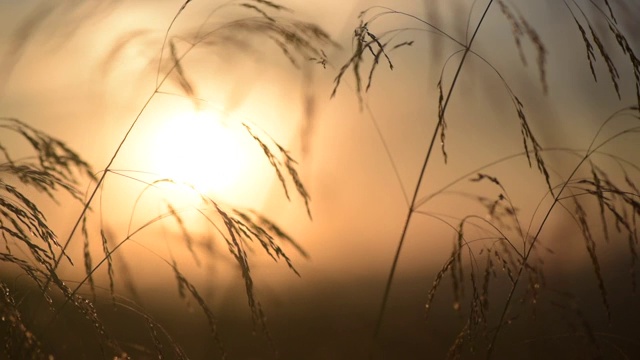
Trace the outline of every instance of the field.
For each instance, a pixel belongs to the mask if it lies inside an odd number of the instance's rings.
[[[639,6],[628,0],[538,2],[492,0],[358,3],[249,0],[245,1],[80,1],[0,3],[0,303],[1,359],[419,359],[430,358],[477,359],[632,359],[640,357],[638,278],[638,218],[640,214],[640,47]]]

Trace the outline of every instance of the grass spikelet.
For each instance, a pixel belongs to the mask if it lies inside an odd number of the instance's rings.
[[[371,42],[376,44],[379,48],[374,52],[372,47],[369,44],[369,48],[374,56],[372,65],[369,73],[367,85],[365,91],[369,90],[371,84],[374,71],[378,64],[381,56],[383,55],[387,61],[391,70],[395,69],[394,68],[393,64],[385,49],[388,46],[389,42],[381,43],[377,36],[372,33],[366,27],[362,30],[366,32],[367,37],[371,39]]]
[[[285,158],[284,164],[296,187],[298,194],[303,198],[305,205],[306,210],[308,215],[311,220],[312,217],[310,207],[310,196],[307,191],[303,183],[300,178],[295,166],[297,163],[291,156],[289,152],[280,146],[278,146],[282,154]]]
[[[468,329],[469,349],[471,353],[475,353],[475,343],[477,340],[477,336],[487,328],[487,318],[486,309],[483,304],[483,297],[478,285],[476,278],[475,266],[471,266],[470,276],[470,280],[472,287],[472,294],[469,314],[468,319]]]
[[[469,180],[473,182],[478,182],[483,180],[487,180],[502,188],[502,186],[497,178],[493,176],[487,174],[481,173],[477,173],[476,178],[473,178]]]
[[[184,10],[187,6],[192,0],[186,0],[181,6],[177,13],[176,13],[175,17],[178,17]]]
[[[521,60],[526,67],[527,64],[526,57],[523,50],[521,39],[526,36],[536,49],[537,57],[537,64],[540,76],[540,80],[544,94],[548,94],[548,86],[546,78],[546,59],[547,51],[545,46],[536,30],[531,26],[526,18],[516,9],[517,15],[512,10],[504,1],[498,0],[497,2],[501,12],[511,26],[511,31]]]
[[[483,278],[482,291],[480,295],[480,299],[481,305],[486,313],[489,308],[489,294],[490,282],[492,275],[495,279],[496,275],[495,270],[493,266],[493,262],[491,252],[487,250],[486,257],[486,264]]]
[[[362,81],[360,71],[360,67],[363,60],[364,52],[367,48],[373,55],[374,53],[370,46],[367,46],[367,42],[365,38],[367,32],[366,27],[368,26],[364,23],[362,21],[360,27],[354,30],[354,36],[356,44],[356,49],[354,53],[353,61],[352,66],[353,73],[355,80],[356,91],[358,98],[360,104],[362,104],[362,94],[361,96]]]
[[[539,76],[543,91],[544,95],[548,93],[548,85],[546,75],[546,67],[547,51],[545,46],[536,30],[533,28],[522,14],[518,15],[522,24],[525,32],[529,39],[536,49],[537,57],[537,65],[539,72]]]
[[[467,342],[465,341],[469,334],[469,322],[466,322],[464,326],[458,334],[455,339],[453,343],[449,349],[447,353],[447,358],[452,360],[459,359],[461,355],[461,351],[463,347]]]
[[[446,273],[451,267],[455,260],[455,256],[451,256],[448,260],[438,272],[435,278],[431,288],[427,295],[427,299],[425,305],[425,320],[427,320],[431,307],[432,301],[443,278]]]
[[[187,306],[189,307],[189,303],[187,298],[186,295],[186,289],[185,284],[180,277],[181,275],[177,270],[177,264],[174,258],[172,256],[172,267],[174,271],[175,278],[177,282],[177,289],[179,297],[187,302]]]
[[[49,289],[43,280],[48,276],[41,270],[30,264],[26,261],[11,254],[5,253],[0,252],[0,262],[13,264],[19,267],[31,280],[35,282],[40,290],[45,301],[48,305],[52,305],[53,301],[49,295]]]
[[[11,293],[10,289],[4,282],[0,282],[0,327],[2,336],[0,338],[4,341],[3,352],[7,359],[46,359],[47,355],[44,351],[40,342],[34,334],[28,328],[22,319],[21,313],[17,306],[16,302]]]
[[[46,244],[54,243],[55,239],[55,235],[46,224],[44,216],[34,204],[32,203],[12,186],[0,180],[0,189],[7,193],[0,196],[0,210],[7,221],[12,224],[13,229],[5,227],[4,231],[11,231],[11,235],[13,235],[24,242],[31,242],[29,234],[37,236]],[[53,255],[49,254],[43,249],[32,244],[36,250],[46,257],[52,257]],[[13,195],[13,198],[5,195]]]
[[[587,54],[587,58],[593,78],[597,83],[597,76],[593,65],[596,60],[593,46],[588,38],[585,30],[573,13],[569,8],[571,15],[575,22],[576,26],[577,26],[582,38],[585,45],[586,50]]]
[[[172,351],[175,356],[174,358],[178,360],[187,360],[189,358],[181,347],[169,334],[165,328],[148,314],[144,309],[140,309],[129,306],[121,302],[116,305],[118,305],[133,312],[137,315],[139,315],[144,318],[147,327],[149,331],[149,334],[152,339],[153,345],[155,351],[156,359],[161,360],[167,358],[165,347],[161,339],[161,335],[168,341]],[[151,350],[146,352],[151,356]],[[124,358],[129,360],[129,357]]]
[[[506,259],[498,250],[494,250],[492,254],[498,261],[501,265],[501,270],[506,273],[507,276],[512,284],[515,284],[516,279],[515,278],[514,270],[513,269],[515,266],[511,257],[511,253],[507,252],[508,256]]]
[[[34,213],[8,198],[0,195],[0,232],[9,236],[26,246],[37,262],[46,267],[54,260],[54,255],[32,241],[30,234],[36,236],[48,245],[52,242],[55,237],[53,233],[44,222],[43,217],[39,212]],[[11,189],[11,186],[0,181],[0,185],[4,190]],[[43,227],[38,227],[41,223]],[[6,220],[10,225],[6,224]]]
[[[521,38],[525,35],[521,26],[516,17],[508,6],[501,0],[497,1],[501,12],[505,17],[511,26],[512,34],[513,35],[517,50],[524,65],[528,63],[527,62],[522,46]]]
[[[593,238],[589,227],[586,213],[584,209],[576,199],[575,204],[576,214],[579,226],[583,236],[588,254],[592,264],[597,281],[601,299],[607,315],[607,317],[611,322],[611,315],[610,306],[608,300],[607,291],[604,282],[600,265],[596,251],[596,243]]]
[[[325,54],[323,50],[321,50],[320,56],[316,57],[311,57],[307,59],[310,61],[312,61],[320,65],[324,68],[325,70],[328,63],[328,58],[326,54]]]
[[[178,56],[176,46],[174,41],[170,39],[170,53],[174,68],[175,68],[175,73],[177,76],[178,83],[182,89],[185,93],[187,97],[191,98],[195,98],[195,93],[190,81],[187,78],[184,70],[181,63],[181,58],[182,57]]]
[[[109,280],[109,288],[113,303],[115,304],[115,289],[114,276],[113,261],[111,253],[113,253],[109,249],[109,241],[106,233],[104,229],[100,229],[101,240],[103,252],[107,262],[107,273]]]
[[[617,23],[617,20],[615,16],[611,6],[609,2],[609,0],[604,0],[606,6],[609,12],[609,14],[614,23]]]
[[[462,251],[464,235],[463,231],[466,218],[459,223],[456,236],[456,240],[454,244],[454,248],[451,256],[454,260],[451,265],[450,269],[452,277],[453,295],[454,296],[453,309],[457,311],[461,309],[460,299],[464,296],[464,273],[462,259]]]
[[[285,11],[292,12],[292,10],[291,9],[286,7],[267,0],[251,0],[254,2],[261,4],[279,11]]]
[[[619,75],[618,71],[613,61],[610,57],[603,44],[599,37],[596,34],[590,23],[588,25],[591,35],[596,46],[602,58],[604,59],[608,69],[614,88],[619,99],[621,99],[620,90],[618,83]]]
[[[304,200],[308,216],[311,218],[310,203],[310,196],[301,180],[296,168],[297,163],[291,156],[289,152],[274,140],[271,137],[271,140],[276,146],[280,156],[280,159],[277,156],[261,138],[257,135],[255,133],[251,127],[244,122],[243,125],[249,134],[260,146],[275,172],[282,186],[288,200],[291,200],[285,178],[281,169],[283,164],[295,186],[298,193]]]
[[[520,121],[522,138],[523,138],[524,149],[530,166],[531,166],[531,161],[528,143],[530,142],[533,148],[533,152],[538,170],[544,175],[549,190],[553,193],[549,174],[541,154],[542,152],[542,146],[538,143],[531,130],[527,121],[522,102],[514,95],[513,99],[517,114]]]
[[[169,203],[166,203],[167,207],[170,214],[172,218],[174,218],[181,232],[187,248],[195,262],[197,266],[201,266],[200,260],[195,251],[193,246],[194,242],[192,237],[184,223],[182,218],[173,206]]]
[[[368,77],[367,84],[365,88],[365,93],[366,91],[367,93],[371,86],[374,72],[378,65],[380,56],[384,53],[387,58],[389,57],[384,52],[384,48],[387,44],[382,45],[384,46],[379,47],[378,51],[375,53],[373,63],[370,69]],[[392,66],[391,64],[391,69],[393,69]]]
[[[286,183],[283,175],[280,169],[280,164],[277,158],[269,148],[252,130],[248,125],[243,123],[243,125],[248,132],[259,145],[273,168],[282,186],[286,196],[289,201],[290,198]]]
[[[158,360],[162,360],[165,359],[163,346],[156,328],[155,322],[149,317],[145,316],[146,323],[149,330],[149,334],[151,335],[154,347],[156,354]]]
[[[364,53],[367,49],[375,58],[375,52],[370,45],[375,41],[367,40],[368,33],[367,24],[361,19],[360,25],[355,29],[353,37],[355,42],[356,47],[351,57],[340,69],[334,80],[334,87],[331,94],[332,99],[336,94],[342,78],[348,69],[351,67],[355,80],[356,93],[360,105],[362,106],[362,80],[360,72],[360,67],[363,60]]]
[[[284,259],[288,266],[296,275],[300,276],[289,258],[279,245],[275,243],[274,238],[261,226],[255,222],[247,214],[238,210],[234,210],[240,219],[232,219],[235,223],[237,229],[244,235],[245,239],[251,240],[254,239],[258,240],[265,251],[273,260]]]
[[[54,232],[48,227],[45,216],[31,200],[14,187],[0,180],[0,188],[3,188],[8,194],[13,195],[16,200],[18,200],[17,206],[27,211],[14,212],[11,207],[7,208],[10,213],[19,218],[20,222],[28,227],[29,232],[45,242],[49,251],[48,256],[45,252],[46,257],[54,261],[57,260],[54,251],[54,247],[59,249],[61,247]],[[17,230],[26,238],[30,248],[32,245],[24,231],[18,225],[12,221]],[[61,256],[64,256],[72,265],[73,263],[68,255],[62,252]]]
[[[299,65],[294,54],[292,54],[288,47],[286,43],[275,36],[269,36],[269,39],[272,41],[279,47],[283,54],[290,62],[295,68],[299,68]]]
[[[92,295],[94,300],[96,299],[95,284],[93,276],[93,268],[91,256],[90,249],[89,237],[87,227],[87,217],[85,216],[82,221],[81,229],[81,233],[83,238],[83,251],[85,271],[90,289]]]
[[[438,94],[438,121],[440,125],[439,129],[440,133],[440,141],[441,149],[444,159],[446,165],[448,157],[445,147],[446,133],[447,124],[445,118],[444,97],[442,85],[442,78],[443,74],[442,72],[440,78],[437,84]]]
[[[95,179],[90,166],[76,153],[67,147],[65,143],[42,132],[15,118],[0,117],[0,129],[9,130],[19,135],[28,141],[38,161],[37,168],[50,173],[50,178],[59,178],[54,184],[62,187],[72,195],[79,196],[80,192],[75,189],[76,171],[83,172],[89,179]],[[65,182],[67,186],[62,186]],[[53,190],[52,186],[49,190]]]
[[[636,55],[633,49],[630,45],[626,37],[618,28],[616,25],[609,22],[609,28],[615,36],[616,40],[623,52],[625,54],[629,57],[629,61],[633,70],[635,81],[636,92],[637,98],[637,106],[638,106],[636,110],[640,111],[640,59]]]
[[[607,2],[611,19],[598,7],[597,8],[605,18],[610,31],[614,36],[619,47],[624,54],[628,56],[630,64],[634,74],[638,108],[640,108],[640,60],[635,54],[633,49],[629,44],[626,36],[619,29],[610,7]],[[618,82],[619,76],[617,67],[604,47],[603,41],[597,36],[587,16],[577,4],[578,8],[587,22],[593,39],[600,54],[605,61],[607,65],[614,87],[619,98],[621,98]],[[597,80],[595,76],[595,72],[593,68],[592,60],[595,61],[593,46],[587,38],[586,32],[573,13],[568,4],[567,7],[577,25],[587,49],[588,60],[595,80]]]
[[[527,279],[528,281],[526,291],[522,298],[522,301],[528,301],[530,305],[531,314],[534,320],[537,316],[537,311],[539,300],[541,287],[543,287],[545,283],[544,281],[544,277],[540,268],[535,266],[528,263],[526,263],[523,265],[526,272]]]
[[[255,297],[254,291],[253,280],[251,276],[251,270],[246,252],[241,242],[244,232],[237,227],[237,223],[228,214],[218,207],[217,209],[226,227],[228,236],[224,236],[229,246],[229,250],[236,260],[240,268],[245,285],[245,290],[249,307],[251,311],[254,327],[260,320],[258,304]]]
[[[206,317],[212,339],[216,345],[223,359],[226,359],[227,354],[218,332],[217,327],[217,321],[215,316],[205,301],[192,283],[188,281],[184,275],[180,272],[174,262],[172,267],[180,288],[178,289],[187,290],[196,301]],[[185,296],[186,294],[182,292],[181,296]]]
[[[275,23],[277,21],[269,15],[262,9],[255,5],[246,3],[243,3],[239,5],[241,6],[250,9],[251,9],[257,12],[267,20]]]
[[[272,248],[269,242],[270,234],[265,236],[259,233],[265,233],[260,227],[254,234],[250,224],[246,224],[231,216],[213,201],[209,199],[209,202],[215,209],[226,228],[225,232],[219,231],[227,244],[229,253],[234,257],[240,269],[245,285],[245,292],[252,317],[254,328],[258,325],[262,326],[263,333],[266,337],[269,344],[273,344],[266,326],[266,319],[259,303],[254,293],[254,288],[250,265],[248,259],[247,253],[243,245],[244,241],[252,241],[251,236],[257,236],[261,244],[272,258],[271,251],[266,249]]]
[[[309,254],[303,249],[301,245],[290,236],[282,229],[270,220],[260,214],[253,212],[253,215],[257,218],[258,226],[264,229],[268,232],[275,235],[279,239],[283,241],[292,245],[300,254],[306,258],[309,258]]]
[[[54,319],[54,321],[64,305],[69,302],[83,315],[85,319],[91,323],[95,331],[96,336],[99,341],[101,350],[103,357],[107,357],[105,346],[107,347],[110,352],[120,356],[124,353],[118,343],[110,334],[105,327],[98,314],[94,306],[93,302],[77,294],[77,292],[72,290],[60,279],[55,271],[50,271],[49,274],[48,281],[54,284],[62,293],[66,300],[66,301],[58,310]]]

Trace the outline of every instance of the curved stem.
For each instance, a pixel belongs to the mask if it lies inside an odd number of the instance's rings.
[[[72,238],[90,206],[92,201],[103,182],[111,167],[122,147],[144,111],[147,107],[157,92],[155,91],[147,100],[141,110],[137,115],[125,134],[122,139],[105,168],[104,169],[93,190],[86,202],[62,248],[61,253],[64,253],[68,247]],[[59,265],[62,258],[61,256],[56,259],[52,271],[55,271]],[[157,86],[161,86],[161,84]]]
[[[464,52],[453,79],[440,113],[438,121],[434,130],[424,159],[422,165],[419,177],[415,187],[409,208],[397,247],[386,284],[381,305],[375,325],[373,337],[373,342],[375,343],[379,335],[387,305],[391,287],[397,266],[399,261],[399,257],[407,234],[408,228],[415,210],[415,206],[418,194],[425,176],[425,171],[430,159],[436,140],[437,136],[443,125],[444,115],[448,106],[450,99],[466,58],[470,51],[477,34],[494,0],[490,0],[485,9],[476,27],[469,43],[465,48]]]
[[[571,181],[576,175],[581,166],[595,153],[602,147],[613,139],[626,133],[629,129],[620,132],[608,138],[594,147],[595,141],[604,126],[601,126],[583,157],[574,168],[568,178],[562,184],[559,191],[555,196],[553,202],[547,211],[534,236],[531,244],[522,259],[522,264],[521,264],[502,310],[500,318],[497,327],[490,343],[487,349],[486,359],[490,359],[495,348],[495,344],[505,318],[509,307],[521,278],[521,275],[526,266],[528,260],[535,245],[538,240],[541,233],[555,206],[559,204],[563,197],[561,197],[564,191],[569,185]],[[612,120],[621,111],[619,111],[605,120],[604,125]],[[635,128],[631,128],[633,131]]]
[[[120,152],[121,149],[141,117],[155,96],[160,93],[160,89],[168,78],[170,74],[174,71],[182,60],[195,46],[195,44],[191,44],[191,46],[180,56],[175,59],[175,62],[172,66],[160,80],[151,94],[145,102],[127,130],[104,169],[93,190],[88,198],[71,231],[62,247],[61,254],[64,254],[77,230],[79,225],[89,208],[95,196],[103,183],[106,176],[110,171],[111,166]],[[58,257],[49,271],[54,274],[61,262],[62,256]],[[46,290],[51,282],[51,278],[48,278],[43,287]]]

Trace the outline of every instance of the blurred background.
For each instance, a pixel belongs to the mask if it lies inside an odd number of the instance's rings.
[[[58,138],[82,155],[97,171],[105,168],[133,120],[140,117],[116,158],[92,208],[92,237],[99,239],[99,227],[107,229],[115,244],[165,210],[168,202],[185,211],[181,214],[195,242],[197,257],[190,252],[174,219],[165,219],[139,232],[114,257],[116,291],[124,303],[145,307],[194,360],[219,356],[208,335],[206,319],[194,301],[181,299],[168,260],[172,259],[213,308],[230,358],[275,358],[266,339],[252,324],[243,281],[236,262],[197,211],[199,197],[183,187],[170,185],[148,189],[143,182],[166,177],[187,182],[221,203],[262,213],[292,236],[308,256],[283,243],[300,276],[268,257],[257,243],[250,255],[256,294],[268,319],[269,332],[282,359],[346,359],[367,358],[384,288],[422,163],[438,118],[438,81],[448,90],[461,57],[461,46],[411,16],[421,18],[460,42],[468,41],[487,2],[441,1],[282,1],[291,11],[271,11],[276,16],[312,22],[324,29],[335,42],[321,44],[327,63],[306,59],[294,66],[270,38],[243,34],[196,46],[180,63],[199,101],[188,99],[178,78],[171,76],[154,96],[154,89],[171,61],[168,48],[161,49],[168,28],[183,3],[179,1],[0,1],[0,116],[18,118]],[[459,78],[446,115],[446,163],[438,141],[417,198],[427,199],[413,218],[400,258],[374,358],[443,358],[467,319],[454,309],[450,275],[446,275],[435,298],[429,320],[425,321],[425,304],[435,277],[448,259],[458,236],[454,229],[467,213],[489,219],[486,201],[495,201],[501,192],[494,184],[467,181],[481,172],[498,178],[516,207],[523,226],[537,229],[551,203],[544,177],[524,158],[520,123],[504,81],[523,104],[532,132],[545,149],[587,149],[596,135],[596,143],[637,124],[631,115],[612,122],[598,134],[601,124],[617,110],[637,103],[633,70],[611,35],[601,12],[607,4],[579,2],[619,67],[619,99],[601,57],[594,64],[598,82],[593,81],[583,40],[568,8],[579,14],[577,4],[511,2],[536,32],[545,48],[543,83],[535,44],[523,36],[521,57],[508,20],[496,5],[488,12]],[[581,357],[584,338],[573,339],[570,324],[586,319],[602,339],[606,354],[640,354],[638,331],[638,296],[632,292],[629,245],[621,234],[604,241],[595,202],[592,223],[614,320],[608,324],[589,255],[569,207],[555,209],[540,235],[548,293],[535,316],[525,309],[498,341],[496,358],[538,358],[544,354]],[[393,68],[382,58],[360,103],[352,70],[348,68],[333,98],[334,80],[355,49],[354,32],[364,9],[369,31],[395,44],[414,42],[388,52]],[[262,16],[250,7],[228,6],[212,11],[224,2],[194,1],[186,6],[168,33],[180,54],[187,50],[190,37],[202,24],[230,22],[243,16]],[[107,323],[135,359],[149,357],[151,343],[143,321],[125,308],[113,309],[107,289],[99,302]],[[310,198],[311,219],[289,180],[290,202],[259,144],[242,127],[244,121],[268,143],[270,138],[290,151]],[[61,195],[58,205],[41,196],[42,209],[61,239],[66,239],[83,206]],[[633,49],[638,53],[638,5],[628,0],[610,4]],[[555,185],[564,181],[581,159],[572,152],[549,150],[543,154]],[[47,335],[60,343],[61,358],[90,358],[94,347],[72,331]],[[629,178],[638,181],[637,137],[621,136],[601,149],[630,160]],[[552,304],[562,292],[582,309],[584,318],[560,319]],[[509,283],[497,281],[491,302],[495,318],[505,299]],[[615,179],[622,179],[618,165],[605,156],[592,158]],[[60,271],[71,282],[84,278],[84,268],[64,263]],[[3,134],[2,145],[19,153],[24,144]],[[73,258],[82,259],[81,239],[76,235],[69,250]],[[60,328],[83,329],[82,321],[70,316]],[[18,287],[28,287],[28,278],[3,275]],[[108,288],[107,270],[97,273],[97,283]],[[373,15],[387,10],[372,5],[388,6],[405,14]],[[368,56],[362,64],[365,84],[372,61]],[[91,250],[100,259],[101,243],[97,240]],[[82,184],[88,193],[96,183]],[[489,167],[496,160],[520,154]]]

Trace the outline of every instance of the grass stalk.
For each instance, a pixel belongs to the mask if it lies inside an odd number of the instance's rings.
[[[465,47],[463,54],[440,112],[438,121],[434,130],[425,155],[414,191],[410,202],[408,211],[394,256],[385,287],[380,308],[378,312],[376,322],[374,327],[373,344],[377,342],[386,310],[391,288],[399,260],[401,251],[403,247],[411,220],[416,210],[415,206],[420,188],[425,177],[426,169],[431,157],[432,152],[438,135],[444,123],[444,116],[446,111],[454,89],[468,54],[483,22],[494,0],[490,0],[485,8],[469,42]]]
[[[525,252],[520,265],[501,311],[498,324],[487,348],[486,359],[488,360],[492,357],[498,337],[500,333],[509,308],[519,284],[523,270],[527,267],[527,263],[545,225],[554,209],[563,199],[562,195],[582,166],[587,160],[603,146],[612,140],[627,132],[625,131],[618,133],[613,136],[608,138],[598,145],[594,147],[595,142],[598,136],[601,132],[606,124],[621,112],[617,112],[610,117],[601,125],[585,153],[585,154],[576,165],[566,180],[562,182],[559,190],[555,195],[552,203],[547,210],[535,234],[529,247]]]

